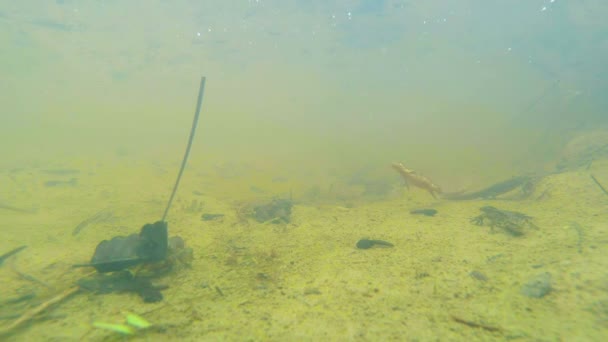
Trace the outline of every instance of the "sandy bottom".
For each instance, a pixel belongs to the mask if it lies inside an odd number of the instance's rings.
[[[168,285],[162,302],[146,304],[135,294],[98,295],[81,291],[49,308],[43,316],[28,322],[5,338],[9,340],[50,341],[110,341],[123,339],[114,332],[92,328],[92,322],[123,323],[125,311],[138,313],[157,326],[152,330],[138,332],[131,340],[161,341],[248,340],[322,340],[483,341],[494,340],[581,341],[604,340],[608,334],[608,197],[590,180],[589,171],[564,173],[544,178],[531,198],[520,201],[473,201],[453,202],[433,199],[423,191],[406,190],[388,200],[349,205],[298,203],[296,198],[290,224],[272,224],[243,219],[236,209],[248,200],[226,191],[205,192],[210,175],[190,169],[168,219],[170,235],[180,235],[195,252],[191,268],[180,269],[154,282]],[[3,203],[36,211],[28,213],[2,209],[0,255],[22,244],[29,247],[6,261],[0,269],[0,315],[0,330],[13,322],[6,316],[17,315],[70,287],[92,270],[70,267],[73,263],[88,262],[100,240],[138,232],[143,224],[159,220],[175,173],[173,166],[164,167],[142,163],[91,166],[85,161],[68,165],[49,165],[2,171]],[[528,229],[521,238],[471,224],[469,219],[480,214],[479,207],[490,204],[501,209],[520,211],[533,217],[538,229]],[[547,271],[552,275],[552,291],[542,298],[530,298],[521,294],[521,287],[532,278]],[[71,178],[43,172],[51,168],[79,169],[77,186],[44,187],[46,180]],[[89,226],[73,236],[77,224],[104,208],[112,211],[114,219]],[[383,239],[396,245],[392,248],[355,249],[355,244],[360,238]],[[608,185],[608,163],[595,163],[593,173]],[[432,207],[439,211],[435,217],[410,215],[410,209]],[[29,293],[37,295],[29,303],[7,304],[5,300]],[[216,221],[201,221],[202,213],[220,213],[226,216]]]

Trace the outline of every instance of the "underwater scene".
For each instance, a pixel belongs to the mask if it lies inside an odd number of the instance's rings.
[[[0,100],[0,341],[608,341],[608,11],[607,1],[367,0],[54,1],[4,1],[0,7]]]

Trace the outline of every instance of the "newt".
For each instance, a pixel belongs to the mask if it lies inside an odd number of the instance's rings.
[[[405,182],[407,187],[409,188],[410,184],[421,189],[426,190],[435,198],[437,198],[436,194],[442,194],[442,189],[428,178],[415,172],[414,170],[408,169],[401,163],[394,163],[390,166],[399,173]]]
[[[512,236],[522,236],[524,233],[524,227],[539,229],[532,221],[532,217],[522,213],[514,211],[503,210],[490,206],[485,206],[480,208],[482,214],[471,219],[471,222],[480,226],[484,225],[489,226],[493,229],[498,228],[502,229],[505,232]]]

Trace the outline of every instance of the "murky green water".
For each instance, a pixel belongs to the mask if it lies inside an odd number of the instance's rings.
[[[602,340],[608,333],[607,222],[608,150],[606,119],[606,6],[602,1],[569,2],[557,0],[514,4],[483,1],[339,1],[83,2],[65,0],[39,4],[16,2],[0,6],[1,67],[0,181],[1,255],[24,245],[28,247],[3,259],[0,271],[0,328],[7,340],[121,340],[120,333],[93,327],[94,322],[124,324],[128,311],[145,317],[154,327],[142,330],[132,327],[133,340],[523,340]],[[171,251],[167,262],[130,270],[136,279],[150,280],[164,298],[152,304],[129,288],[103,295],[79,286],[95,269],[71,267],[91,260],[100,241],[139,233],[141,227],[161,218],[184,152],[201,75],[207,78],[202,114],[187,169],[168,218],[169,236],[180,236],[193,258]],[[485,206],[529,216],[532,226],[498,215],[481,217]],[[393,248],[356,249],[359,239],[386,240]],[[487,188],[517,175],[528,181],[511,188]],[[389,165],[398,162],[415,172],[407,183]],[[438,210],[435,216],[413,215],[409,211],[427,208]],[[427,190],[430,182],[443,190],[435,199]],[[460,201],[453,198],[478,191],[481,195]]]

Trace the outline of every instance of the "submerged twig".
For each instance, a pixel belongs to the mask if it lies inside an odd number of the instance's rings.
[[[594,176],[594,175],[590,174],[592,175],[590,175],[592,179],[603,192],[607,195],[608,195],[608,192]]]
[[[54,315],[50,314],[43,314],[35,317],[36,320],[39,321],[57,319],[64,318],[68,316],[64,314],[62,314]],[[21,316],[18,314],[14,314],[10,315],[0,316],[0,320],[9,320],[18,318]]]
[[[0,336],[6,335],[11,333],[15,329],[20,326],[24,323],[30,320],[53,305],[62,301],[71,295],[79,291],[80,287],[78,285],[73,287],[69,288],[52,298],[42,303],[36,307],[26,312],[19,318],[12,323],[4,329],[0,330]]]

